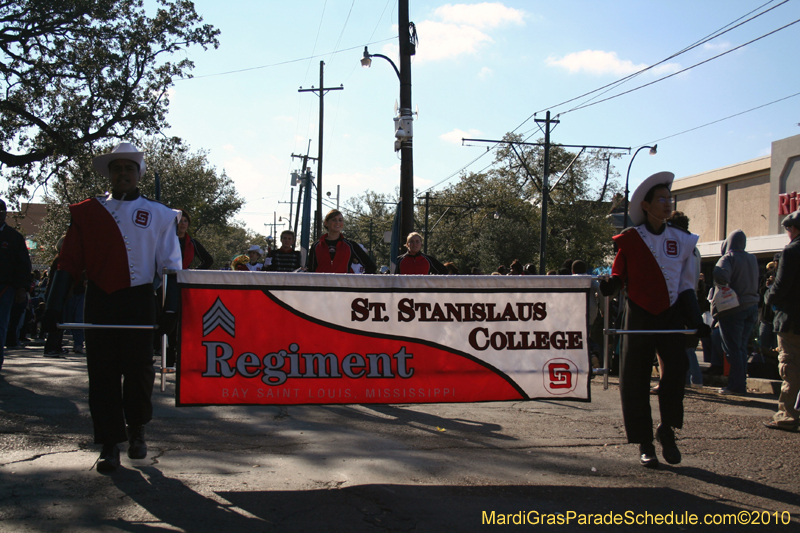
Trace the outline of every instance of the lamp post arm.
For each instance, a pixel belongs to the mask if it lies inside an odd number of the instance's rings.
[[[637,149],[630,161],[626,176],[625,189],[625,207],[624,214],[623,229],[627,229],[628,225],[629,191],[629,178],[632,164],[637,154],[642,150],[646,148],[651,149],[654,147],[648,146],[642,146]]]
[[[398,79],[401,79],[400,73],[397,67],[393,61],[388,57],[384,55],[380,54],[369,54],[369,57],[377,57],[382,58],[388,61],[394,69],[398,77]]]

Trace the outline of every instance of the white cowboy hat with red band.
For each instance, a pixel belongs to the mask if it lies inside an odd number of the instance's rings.
[[[146,167],[144,159],[144,153],[138,150],[136,146],[131,143],[123,142],[119,144],[109,153],[98,156],[93,159],[93,166],[96,171],[105,177],[110,179],[109,164],[115,160],[129,160],[138,164],[139,168],[139,177],[144,175]]]
[[[673,173],[664,171],[652,175],[647,178],[636,188],[631,197],[629,202],[628,215],[629,221],[631,226],[637,226],[642,224],[646,221],[646,216],[641,206],[641,204],[649,190],[656,185],[665,184],[670,190],[675,177]]]

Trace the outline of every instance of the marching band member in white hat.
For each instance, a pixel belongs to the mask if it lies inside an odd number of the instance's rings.
[[[156,300],[153,287],[154,277],[162,272],[162,268],[181,270],[181,254],[176,233],[180,212],[141,196],[138,184],[145,171],[144,155],[132,143],[122,142],[110,152],[94,158],[93,165],[97,172],[110,179],[111,192],[70,206],[71,224],[66,235],[48,303],[47,316],[50,322],[59,316],[69,286],[85,272],[88,280],[84,317],[87,323],[122,325],[154,325],[156,320]],[[87,365],[89,377],[89,403],[94,429],[94,441],[103,446],[97,467],[99,472],[112,472],[120,463],[119,442],[128,441],[128,457],[141,460],[148,454],[144,436],[144,425],[151,420],[153,408],[151,398],[155,374],[153,366],[153,330],[91,329],[86,332]],[[164,310],[162,327],[174,322],[177,301],[168,292],[169,305]]]
[[[614,294],[624,286],[627,290],[624,330],[677,330],[685,327],[698,328],[701,336],[708,336],[708,326],[703,323],[694,288],[699,275],[693,253],[699,236],[665,223],[673,210],[673,201],[670,191],[674,176],[671,172],[660,172],[647,178],[633,193],[630,204],[630,219],[634,226],[614,237],[617,254],[612,267],[612,279],[600,283],[604,296]],[[649,401],[650,379],[656,349],[664,364],[658,395],[661,422],[656,431],[656,437],[661,444],[663,457],[670,464],[681,463],[681,454],[676,444],[673,428],[682,428],[684,384],[688,363],[682,334],[628,334],[623,337],[620,372],[620,388],[624,421],[628,442],[639,444],[640,461],[643,466],[653,468],[659,466],[653,442],[653,425]]]

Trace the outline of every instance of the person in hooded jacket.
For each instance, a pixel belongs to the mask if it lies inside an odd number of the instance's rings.
[[[755,256],[745,251],[746,245],[746,234],[738,229],[729,234],[721,248],[721,256],[714,269],[713,276],[716,290],[722,286],[728,286],[737,294],[739,306],[723,311],[716,310],[712,303],[712,314],[718,321],[724,350],[730,366],[728,386],[719,390],[719,394],[746,394],[747,362],[749,354],[747,347],[751,332],[758,319],[758,264]]]

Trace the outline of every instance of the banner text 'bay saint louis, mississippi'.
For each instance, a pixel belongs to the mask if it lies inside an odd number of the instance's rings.
[[[590,278],[583,276],[386,276],[185,271],[178,272],[182,301],[177,399],[178,405],[406,403],[502,401],[540,398],[589,400],[590,396],[587,336],[587,306]]]

